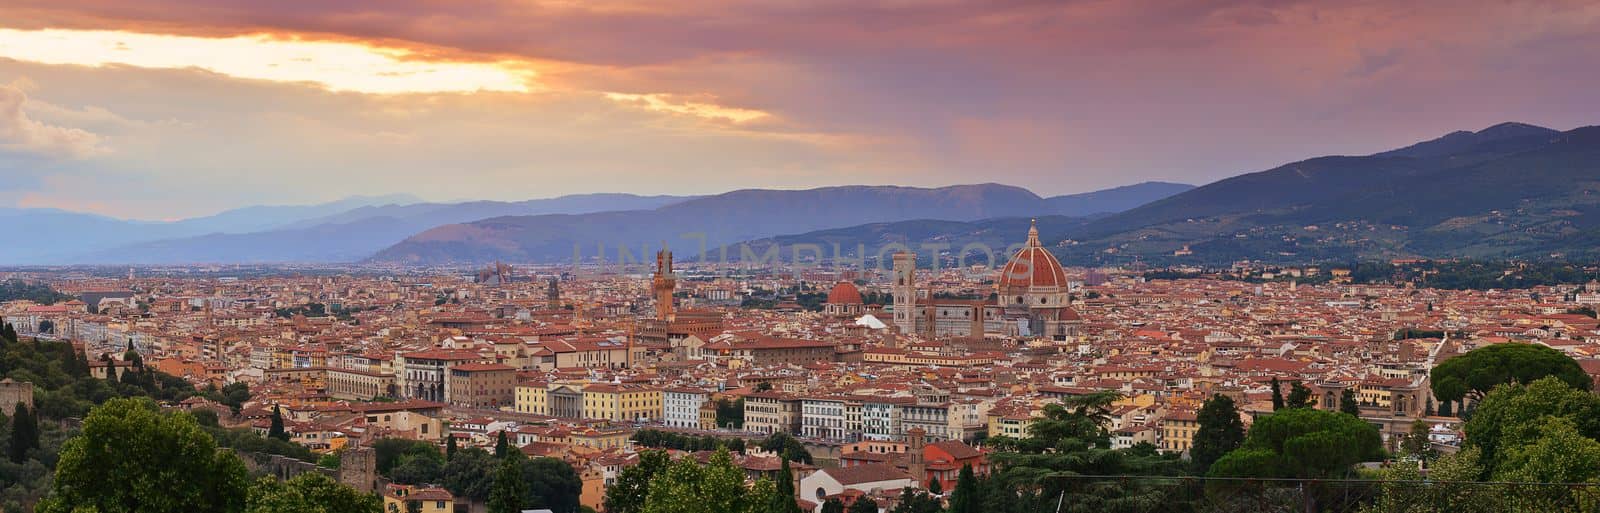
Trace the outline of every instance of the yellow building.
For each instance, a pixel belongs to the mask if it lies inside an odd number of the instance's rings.
[[[1027,436],[1027,429],[1032,420],[1032,415],[1011,413],[1010,414],[992,411],[987,417],[988,437],[1006,436],[1013,438],[1022,438]]]
[[[526,382],[516,385],[514,395],[514,410],[519,413],[542,415],[550,415],[548,395],[548,382]]]
[[[1192,411],[1175,411],[1167,414],[1159,423],[1160,447],[1163,451],[1179,452],[1186,451],[1192,447],[1194,435],[1198,428],[1196,413]]]
[[[633,421],[640,420],[657,421],[663,418],[663,404],[662,389],[655,387],[637,387],[609,384],[591,384],[582,389],[584,418],[620,421]]]
[[[454,513],[454,503],[453,496],[449,491],[439,488],[424,488],[407,485],[389,485],[383,498],[385,512],[395,511],[400,512],[431,513]]]
[[[627,446],[633,433],[631,429],[618,427],[591,429],[580,431],[573,431],[570,435],[570,445],[585,447],[600,450],[621,448]]]

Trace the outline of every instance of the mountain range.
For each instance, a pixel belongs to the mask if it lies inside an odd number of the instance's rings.
[[[1144,261],[1154,263],[1224,263],[1244,259],[1292,262],[1392,258],[1600,258],[1600,140],[1600,126],[1561,131],[1520,123],[1503,123],[1476,131],[1463,131],[1369,155],[1316,157],[1200,186],[1152,182],[1076,195],[1043,197],[1025,189],[995,183],[943,187],[845,186],[800,190],[741,190],[706,196],[579,195],[517,202],[477,201],[431,204],[402,196],[357,197],[326,204],[291,207],[248,207],[201,218],[170,222],[127,221],[48,209],[0,209],[0,223],[31,228],[0,256],[0,263],[376,262],[428,265],[642,258],[665,242],[690,253],[742,243],[754,248],[805,243],[878,246],[887,242],[961,244],[980,242],[1000,249],[1021,240],[1027,218],[1039,217],[1043,239],[1069,264],[1087,265]]]
[[[886,186],[848,186],[798,190],[742,190],[684,201],[649,210],[603,212],[580,215],[509,216],[435,227],[375,254],[372,261],[413,264],[479,263],[497,260],[516,262],[539,261],[546,262],[599,259],[642,259],[664,243],[679,248],[716,247],[746,240],[855,225],[864,220],[894,221],[924,219],[962,221],[1035,215],[1074,215],[1123,210],[1187,189],[1188,185],[1152,182],[1083,194],[1045,198],[1023,188],[997,184],[982,184],[929,188]]]
[[[1040,219],[1042,238],[1068,264],[1087,265],[1145,262],[1157,264],[1225,264],[1245,258],[1286,263],[1411,258],[1559,258],[1581,260],[1600,258],[1600,127],[1584,127],[1564,132],[1520,123],[1504,123],[1475,132],[1460,131],[1398,149],[1362,156],[1319,157],[1225,179],[1118,213],[1094,218]],[[950,244],[954,249],[975,241],[998,248],[1013,244],[1024,235],[1023,219],[953,223],[906,222],[869,224],[749,241],[753,248],[809,242],[872,247],[893,241],[913,247],[925,243]]]
[[[993,185],[953,188],[938,206],[920,205],[913,199],[898,203],[884,203],[882,197],[862,193],[867,187],[837,187],[797,191],[743,190],[712,196],[649,196],[603,193],[520,201],[422,202],[411,196],[359,196],[317,205],[244,207],[208,216],[169,222],[122,220],[96,215],[45,209],[0,209],[0,223],[31,228],[31,237],[16,240],[6,252],[0,252],[0,265],[55,264],[152,264],[286,262],[329,263],[359,261],[422,232],[480,220],[525,218],[568,219],[601,233],[619,232],[606,219],[625,219],[662,208],[677,226],[689,226],[687,219],[697,215],[737,220],[712,226],[713,233],[730,235],[740,240],[797,230],[853,224],[863,219],[942,216],[946,207],[957,208],[965,219],[1017,214],[1033,208],[1076,215],[1123,210],[1193,187],[1188,185],[1152,182],[1081,194],[1041,198],[1021,188]],[[814,208],[813,221],[787,224],[773,221],[771,206],[788,203],[787,212]],[[868,208],[847,211],[825,206],[836,203],[857,203]],[[510,258],[516,253],[483,253],[483,258]],[[426,262],[454,262],[462,259],[447,257]],[[880,188],[884,190],[916,191],[912,188]],[[541,257],[554,258],[548,251]]]

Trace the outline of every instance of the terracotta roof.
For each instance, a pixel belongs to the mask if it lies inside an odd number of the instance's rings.
[[[820,471],[826,473],[841,484],[847,486],[865,483],[887,481],[901,479],[914,479],[908,473],[892,465],[884,463],[870,463],[864,465],[824,469]]]

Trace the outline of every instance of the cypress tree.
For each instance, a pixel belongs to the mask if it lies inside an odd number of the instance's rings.
[[[504,431],[499,431],[494,453],[497,458],[505,458],[509,453],[509,443]]]
[[[982,494],[978,480],[970,464],[964,464],[959,474],[955,489],[951,492],[949,504],[948,513],[982,513],[984,509]]]
[[[1272,395],[1272,407],[1275,412],[1284,408],[1285,402],[1281,390],[1280,383],[1277,377],[1273,377],[1271,381]]]
[[[775,481],[776,491],[772,499],[774,501],[767,510],[772,513],[802,513],[796,501],[796,494],[790,462],[785,458]]]
[[[28,450],[39,448],[39,432],[36,418],[27,406],[19,403],[12,418],[11,435],[10,443],[8,447],[8,455],[12,462],[19,463],[26,461]]]
[[[446,459],[447,461],[452,460],[458,449],[457,444],[457,440],[452,436],[447,434]]]
[[[1341,393],[1340,404],[1340,412],[1352,415],[1359,417],[1360,411],[1354,390],[1347,388]]]
[[[284,441],[288,441],[289,437],[286,432],[280,408],[278,405],[274,405],[268,437]]]
[[[1245,430],[1233,399],[1227,396],[1217,394],[1205,402],[1196,416],[1198,427],[1193,437],[1193,444],[1190,450],[1190,459],[1202,475],[1215,462],[1224,455],[1240,446],[1245,439]]]

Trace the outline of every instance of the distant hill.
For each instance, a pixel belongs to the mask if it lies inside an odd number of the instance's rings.
[[[702,236],[707,248],[735,242],[860,224],[864,221],[898,221],[920,219],[967,221],[991,218],[1022,217],[1068,212],[1079,213],[1118,208],[1159,197],[1188,186],[1173,184],[1145,184],[1081,195],[1043,198],[1025,189],[997,184],[977,184],[928,189],[890,186],[849,186],[799,190],[742,190],[680,202],[650,210],[596,213],[584,215],[517,216],[487,219],[470,223],[442,226],[421,233],[372,256],[374,261],[420,264],[473,263],[488,261],[572,261],[575,247],[582,259],[591,259],[604,248],[604,258],[615,262],[620,244],[635,258],[644,258],[664,241],[676,247],[692,246],[697,253]]]
[[[1082,216],[1122,212],[1168,197],[1194,189],[1194,185],[1165,182],[1144,182],[1136,184],[1091,192],[1046,198],[1049,211],[1039,215]]]
[[[98,215],[51,209],[26,209],[0,208],[0,225],[28,227],[27,234],[9,240],[4,251],[0,251],[0,264],[33,264],[66,263],[83,254],[139,242],[212,233],[240,233],[275,228],[309,217],[326,215],[367,205],[416,200],[408,195],[385,196],[356,196],[322,204],[291,206],[254,206],[235,209],[212,215],[170,222],[125,220]]]
[[[1126,261],[1135,257],[1158,262],[1225,262],[1241,258],[1294,261],[1329,259],[1432,257],[1544,257],[1593,251],[1585,240],[1600,239],[1594,210],[1600,206],[1600,128],[1588,127],[1562,132],[1516,123],[1505,123],[1477,132],[1458,132],[1408,147],[1367,156],[1320,157],[1217,182],[1087,224],[1074,238],[1080,244],[1064,252],[1069,259],[1092,262]],[[1195,254],[1176,259],[1171,253],[1187,244]]]
[[[340,262],[360,260],[415,233],[437,226],[499,216],[559,213],[583,213],[615,209],[653,208],[681,201],[687,198],[672,196],[640,196],[625,194],[586,194],[516,202],[478,201],[455,203],[372,203],[301,219],[271,229],[242,233],[218,233],[141,241],[103,250],[62,258],[74,263],[131,263]]]

